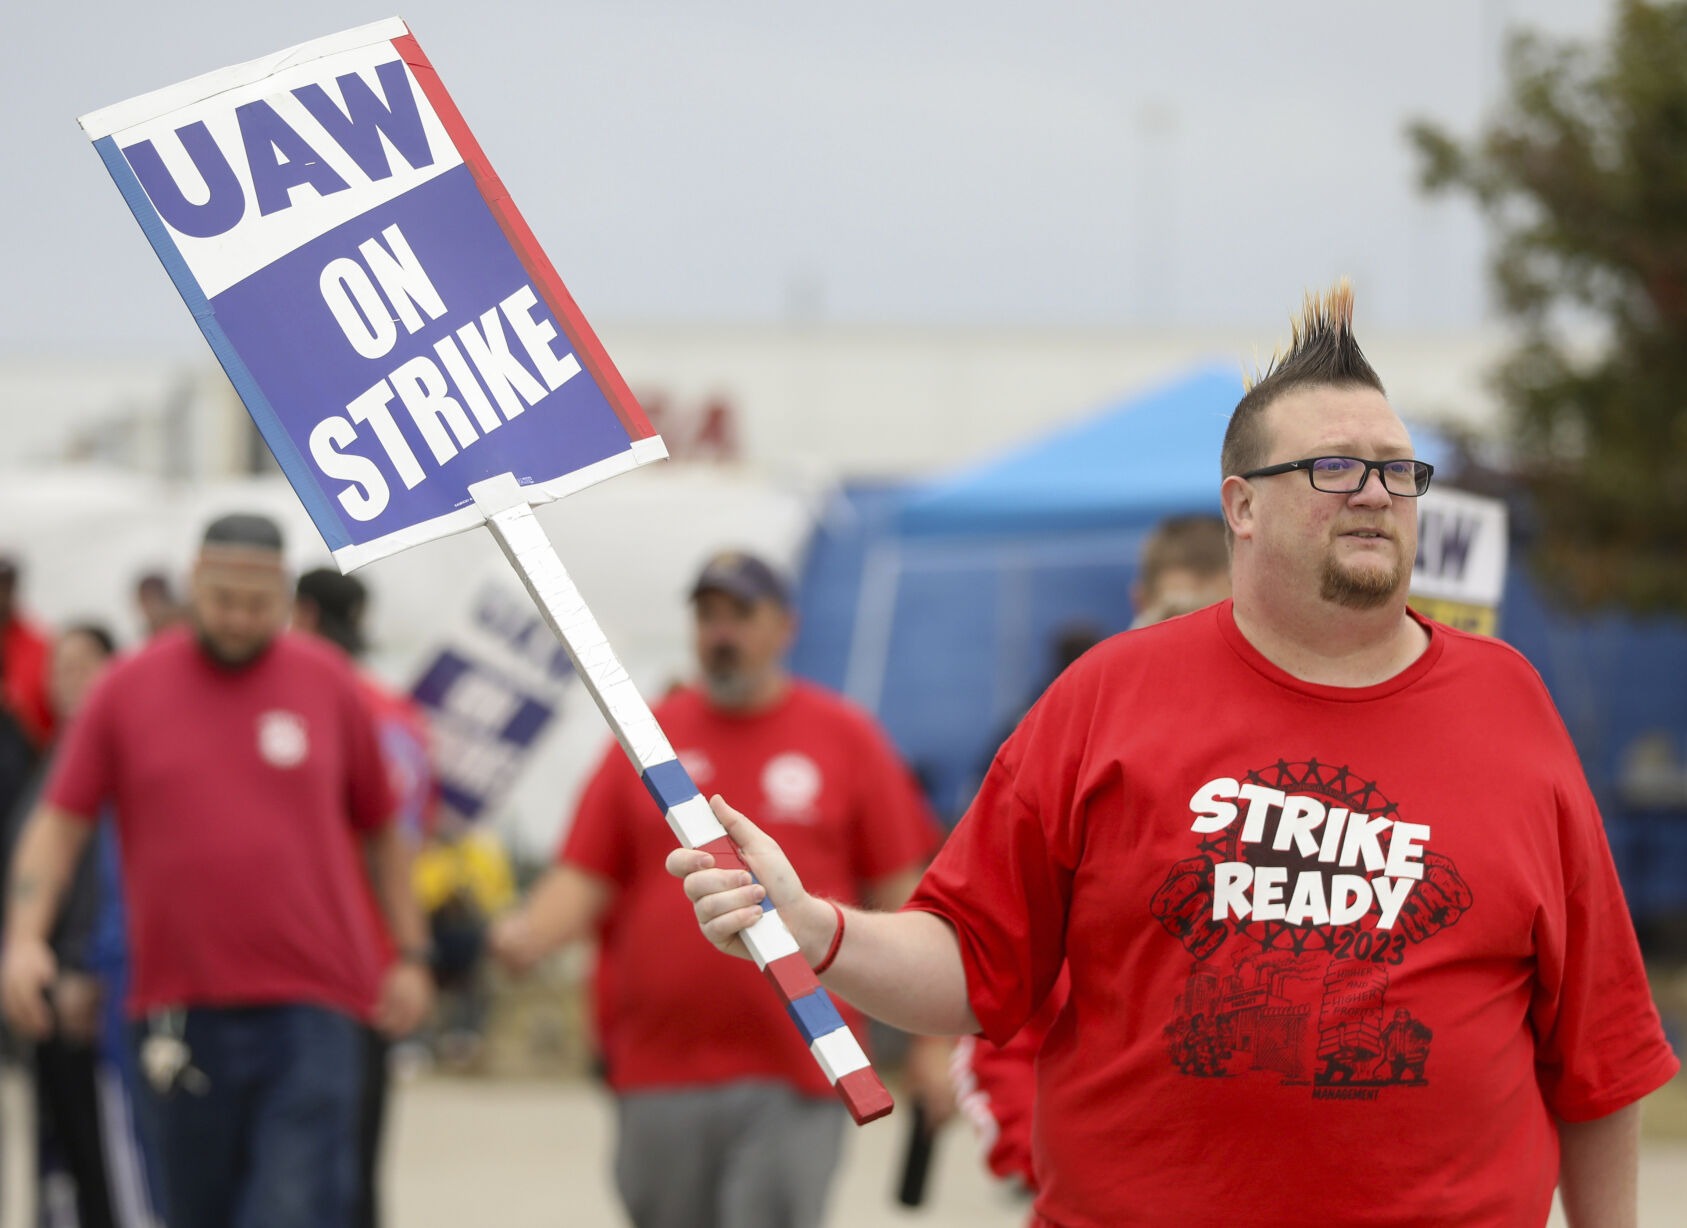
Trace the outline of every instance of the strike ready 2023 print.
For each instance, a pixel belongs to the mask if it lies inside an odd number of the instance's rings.
[[[1473,905],[1473,894],[1452,859],[1430,848],[1431,826],[1409,822],[1377,784],[1350,766],[1310,761],[1275,763],[1204,783],[1190,800],[1195,854],[1174,864],[1151,903],[1151,912],[1195,959],[1164,1032],[1168,1056],[1179,1073],[1196,1077],[1256,1077],[1311,1087],[1314,1099],[1374,1099],[1384,1086],[1425,1086],[1433,1028],[1410,1007],[1389,1002],[1390,970],[1402,967],[1419,945],[1460,920]]]

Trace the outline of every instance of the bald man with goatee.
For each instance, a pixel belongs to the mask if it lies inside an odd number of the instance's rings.
[[[25,1036],[43,1036],[52,1026],[44,991],[56,973],[47,939],[67,878],[104,807],[115,813],[130,915],[133,977],[129,999],[165,1176],[167,1221],[174,1228],[335,1228],[349,1224],[354,1186],[360,1020],[400,1035],[417,1025],[431,1002],[423,925],[408,888],[408,848],[392,827],[393,803],[372,722],[343,653],[285,628],[292,598],[278,528],[265,517],[235,513],[209,525],[193,570],[188,625],[167,630],[104,674],[68,732],[43,800],[22,834],[13,866],[0,984],[6,1015]],[[368,873],[401,956],[384,974],[358,879]]]

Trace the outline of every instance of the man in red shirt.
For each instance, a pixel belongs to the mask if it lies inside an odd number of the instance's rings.
[[[599,934],[596,1010],[607,1080],[618,1101],[615,1181],[637,1228],[807,1228],[820,1222],[845,1120],[842,1107],[779,1000],[753,966],[720,960],[697,932],[684,898],[661,870],[672,839],[633,768],[613,744],[584,792],[554,867],[518,912],[494,927],[493,950],[518,972],[564,942]],[[910,773],[869,716],[816,685],[788,676],[781,663],[796,628],[785,582],[767,563],[749,554],[727,553],[710,560],[692,590],[700,685],[676,690],[655,711],[683,766],[702,789],[730,791],[783,841],[795,863],[832,898],[894,908],[905,900],[938,839],[935,825]],[[862,1019],[850,1010],[845,1015],[859,1033]]]
[[[17,597],[20,568],[12,558],[0,556],[0,706],[8,709],[36,748],[44,747],[52,738],[54,719],[48,684],[50,653],[50,639],[45,633],[23,618],[19,611]]]
[[[1659,1024],[1601,822],[1571,742],[1537,674],[1507,645],[1428,622],[1405,605],[1416,546],[1415,500],[1431,478],[1352,335],[1347,287],[1307,305],[1290,351],[1251,386],[1231,417],[1223,453],[1222,505],[1232,537],[1232,600],[1108,640],[1063,674],[1002,748],[977,798],[902,913],[841,913],[805,888],[773,837],[717,799],[716,809],[761,882],[688,849],[669,856],[706,937],[728,951],[770,897],[811,961],[836,944],[826,988],[902,1028],[1010,1040],[1068,966],[1072,990],[1038,1055],[1034,1137],[1038,1224],[1288,1228],[1315,1224],[1512,1228],[1546,1223],[1556,1183],[1571,1228],[1634,1228],[1639,1100],[1679,1070]]]
[[[104,804],[113,805],[119,837],[134,960],[128,1012],[145,1030],[139,1057],[151,1083],[171,1228],[216,1228],[252,1224],[339,1228],[350,1223],[359,1063],[357,1020],[371,1020],[395,1035],[414,1027],[430,1003],[421,920],[410,897],[408,851],[391,824],[392,800],[370,720],[347,662],[330,646],[284,631],[289,593],[279,530],[264,517],[231,514],[208,527],[193,576],[190,625],[162,633],[104,675],[78,714],[14,858],[0,990],[13,1026],[33,1038],[52,1027],[44,992],[57,971],[46,939],[67,879]],[[360,899],[364,859],[402,957],[383,975],[377,959],[377,939]]]

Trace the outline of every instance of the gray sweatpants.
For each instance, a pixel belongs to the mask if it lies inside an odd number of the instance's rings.
[[[827,1192],[839,1155],[846,1111],[837,1099],[803,1097],[781,1083],[743,1080],[713,1088],[633,1093],[619,1097],[615,1178],[621,1197],[635,1228],[817,1228],[823,1221]]]

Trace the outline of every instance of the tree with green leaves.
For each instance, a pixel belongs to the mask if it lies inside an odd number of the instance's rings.
[[[1485,132],[1467,144],[1424,122],[1410,128],[1426,190],[1469,192],[1498,234],[1494,274],[1503,311],[1521,326],[1521,341],[1496,375],[1513,428],[1515,470],[1531,494],[1540,526],[1534,561],[1552,590],[1576,606],[1619,604],[1637,612],[1687,612],[1687,1],[1621,0],[1609,39],[1597,47],[1520,34],[1509,42],[1506,98]],[[1599,346],[1571,345],[1570,332],[1585,338],[1589,320],[1598,325]]]

